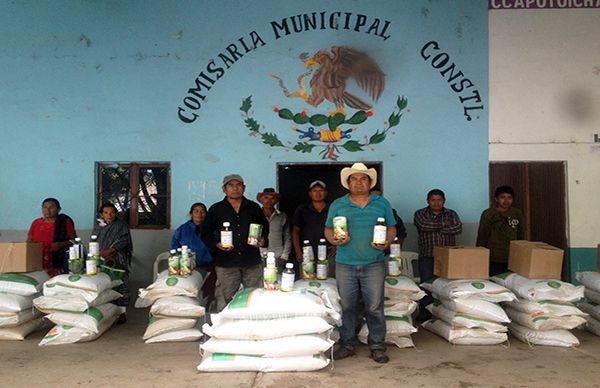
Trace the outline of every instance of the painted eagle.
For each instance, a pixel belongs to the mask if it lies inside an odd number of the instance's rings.
[[[345,91],[348,78],[354,79],[359,87],[367,93],[375,103],[382,94],[385,85],[384,74],[374,60],[366,54],[352,48],[333,46],[330,53],[326,50],[320,50],[307,60],[308,55],[301,56],[306,68],[318,68],[310,80],[311,95],[305,95],[305,101],[315,107],[327,100],[335,104],[337,111],[343,111],[344,105],[357,109],[366,110],[371,109],[372,105]]]

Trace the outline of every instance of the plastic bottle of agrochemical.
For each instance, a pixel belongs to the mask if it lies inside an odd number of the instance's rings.
[[[273,291],[278,289],[279,285],[277,281],[277,269],[275,263],[276,261],[274,252],[268,252],[266,261],[266,265],[263,271],[263,287],[267,290]]]
[[[223,248],[229,248],[233,247],[233,233],[230,228],[230,223],[228,222],[223,222],[222,228],[220,234],[220,241]]]
[[[304,240],[302,249],[303,253],[302,271],[304,280],[315,280],[315,270],[314,255],[312,247],[310,244],[309,240]]]
[[[89,253],[95,256],[99,255],[100,250],[99,247],[99,243],[97,240],[97,236],[95,235],[91,235],[91,236],[88,249],[88,253]]]
[[[326,259],[327,253],[326,239],[320,239],[319,242],[319,244],[317,248],[317,259],[319,260]]]
[[[170,250],[170,255],[168,259],[168,274],[171,275],[178,275],[179,273],[179,255],[178,257],[177,252],[174,248]]]
[[[319,280],[326,280],[328,277],[328,268],[329,264],[327,259],[326,257],[324,258],[319,258],[317,262],[316,278]]]
[[[86,262],[86,274],[89,275],[96,275],[98,272],[97,262],[94,256],[90,253],[88,253],[88,256]]]
[[[190,252],[187,245],[183,245],[181,249],[181,255],[179,259],[179,274],[182,276],[187,276],[191,275],[192,267],[190,259]]]
[[[387,227],[385,224],[385,218],[381,217],[379,217],[378,219],[377,217],[377,222],[373,230],[373,240],[372,242],[377,245],[385,245],[387,236]]]
[[[401,273],[401,260],[400,245],[397,236],[390,246],[390,253],[388,263],[388,276],[399,276]]]
[[[282,274],[282,278],[280,290],[286,292],[293,291],[294,288],[295,276],[294,268],[293,263],[286,263],[285,269]]]

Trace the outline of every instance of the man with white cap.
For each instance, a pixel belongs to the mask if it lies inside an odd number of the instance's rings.
[[[336,280],[343,310],[339,346],[333,355],[333,359],[342,359],[354,355],[357,342],[356,330],[357,310],[357,302],[360,296],[364,303],[364,312],[369,333],[368,342],[371,352],[371,358],[378,363],[387,363],[389,359],[385,352],[386,325],[384,315],[384,284],[386,269],[384,252],[396,235],[395,221],[390,203],[384,198],[369,191],[377,184],[377,173],[375,169],[369,168],[362,163],[356,163],[341,170],[341,185],[349,190],[348,194],[331,203],[325,226],[325,234],[328,241],[337,247],[336,264]],[[384,218],[387,229],[385,244],[377,245],[372,242],[373,230],[378,218]],[[337,240],[333,230],[333,219],[340,216],[345,217],[347,225],[347,236]]]
[[[244,288],[255,287],[262,287],[262,262],[258,246],[250,245],[248,239],[250,224],[259,224],[263,227],[259,245],[264,246],[268,245],[269,223],[260,206],[256,203],[244,197],[245,186],[243,178],[237,174],[231,174],[224,177],[222,187],[225,196],[223,200],[212,205],[208,210],[201,236],[214,259],[217,278],[215,296],[218,311],[222,310],[233,297],[242,284]],[[229,222],[232,233],[233,247],[224,247],[220,241],[220,232],[224,222]]]

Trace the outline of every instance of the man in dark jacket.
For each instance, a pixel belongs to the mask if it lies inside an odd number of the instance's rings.
[[[245,186],[243,178],[237,174],[231,174],[224,177],[222,188],[226,198],[214,204],[209,208],[202,232],[202,238],[215,260],[215,269],[217,277],[215,294],[218,312],[226,307],[242,284],[244,288],[255,287],[262,287],[262,265],[259,247],[268,245],[269,223],[260,206],[256,203],[244,197]],[[220,233],[224,222],[229,222],[233,237],[233,245],[225,247],[221,244]],[[263,227],[258,245],[251,245],[248,238],[251,224],[257,224]]]

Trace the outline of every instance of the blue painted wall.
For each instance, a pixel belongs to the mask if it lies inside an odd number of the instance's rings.
[[[398,125],[388,131],[384,141],[354,153],[338,147],[339,161],[383,161],[386,196],[407,220],[417,208],[425,206],[424,193],[436,186],[447,191],[448,205],[458,211],[465,223],[476,223],[487,202],[488,130],[488,68],[487,1],[270,1],[210,1],[25,1],[0,3],[0,32],[4,39],[0,51],[0,104],[2,111],[0,154],[0,230],[24,230],[39,213],[40,200],[55,195],[81,228],[90,228],[94,217],[95,161],[170,161],[172,170],[172,225],[184,221],[190,202],[200,200],[210,204],[222,198],[220,184],[223,174],[238,172],[246,178],[249,198],[261,188],[275,184],[277,162],[322,162],[318,152],[329,144],[316,142],[310,154],[291,149],[299,140],[291,122],[281,119],[272,108],[307,109],[309,115],[331,111],[335,107],[325,102],[315,109],[299,99],[287,99],[271,74],[278,74],[291,90],[304,68],[298,55],[338,46],[348,46],[368,52],[385,74],[385,90],[373,108],[374,114],[350,136],[361,143],[385,128],[400,95],[409,100]],[[184,123],[177,115],[197,77],[212,60],[225,69],[222,77],[207,91],[194,123]],[[278,37],[271,24],[296,15],[325,12],[326,17],[340,11],[340,28],[305,31]],[[260,136],[251,136],[239,107],[247,96],[252,96],[251,116],[261,125],[260,131],[275,134],[286,148],[264,145]],[[243,55],[227,68],[218,56],[234,43]],[[252,33],[261,39],[256,49],[245,54],[240,37],[250,46]],[[473,86],[458,94],[450,84],[467,78]],[[448,82],[451,73],[439,73],[454,62],[456,81]],[[354,31],[359,13],[366,16],[366,26]],[[484,108],[471,110],[468,121],[463,108],[480,105]],[[350,13],[348,29],[343,28],[346,12]],[[477,90],[482,100],[467,99]],[[378,19],[380,28],[365,32]]]

